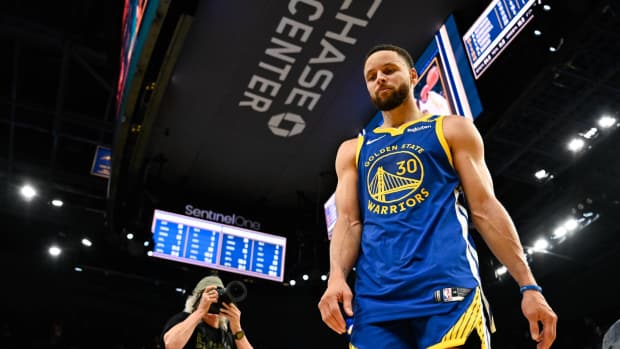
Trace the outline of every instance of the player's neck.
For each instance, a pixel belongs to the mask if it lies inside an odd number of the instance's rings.
[[[387,128],[396,128],[406,123],[417,120],[425,116],[418,108],[415,103],[413,98],[407,98],[402,104],[395,108],[391,110],[387,111],[382,111],[383,119],[384,121],[382,127]]]

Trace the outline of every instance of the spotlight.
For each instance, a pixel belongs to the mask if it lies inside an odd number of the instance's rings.
[[[23,186],[20,191],[22,195],[25,199],[29,201],[30,200],[35,196],[37,195],[37,193],[35,189],[30,185],[27,184]]]
[[[595,138],[598,134],[598,129],[593,127],[592,127],[585,133],[582,136],[587,139],[591,139]]]
[[[306,281],[309,279],[309,275],[307,274],[303,274],[302,277],[303,280]]]
[[[327,275],[323,274],[321,276],[321,280],[324,281],[328,280],[327,279]]]
[[[128,233],[127,235],[126,233],[126,237],[128,240],[132,240],[134,238],[134,234],[132,233]]]
[[[567,229],[565,230],[571,231],[577,228],[579,223],[578,222],[577,220],[573,218],[569,218],[568,220],[564,222],[563,227]]]
[[[564,40],[563,38],[560,38],[558,42],[555,46],[551,46],[549,47],[549,51],[553,53],[556,52],[563,46]]]
[[[56,257],[60,255],[62,251],[58,246],[54,245],[50,247],[48,251],[51,256]]]
[[[533,33],[534,33],[535,36],[541,36],[542,34],[542,32],[540,30],[536,29],[535,29]]]
[[[56,207],[62,207],[64,203],[63,202],[62,200],[58,199],[53,199],[51,202],[52,205]]]
[[[567,233],[568,232],[566,228],[564,226],[560,226],[555,229],[553,233],[554,238],[560,238],[564,237]]]
[[[608,128],[614,126],[616,123],[616,118],[609,116],[602,116],[598,121],[599,126],[603,128]]]
[[[147,256],[151,257],[153,254],[153,252],[151,251],[147,251]]]
[[[498,277],[507,273],[507,268],[505,266],[501,266],[495,270],[495,274],[497,278]]]
[[[577,152],[581,150],[585,146],[585,142],[581,139],[577,138],[575,138],[571,140],[568,145],[568,149],[574,152]]]
[[[82,245],[87,247],[91,247],[92,246],[92,242],[87,238],[83,238],[81,241]]]
[[[534,174],[537,179],[542,180],[548,178],[550,175],[551,174],[544,169],[541,169]]]
[[[295,286],[296,285],[296,281],[293,279],[294,280],[290,280],[289,283],[291,286]]]
[[[543,5],[543,10],[548,12],[549,11],[551,10],[551,6],[547,4]]]
[[[541,238],[535,242],[533,247],[534,251],[542,251],[546,250],[549,246],[549,244],[547,240]]]
[[[84,270],[80,267],[76,266],[75,268],[74,266],[74,271],[78,272],[82,272]]]

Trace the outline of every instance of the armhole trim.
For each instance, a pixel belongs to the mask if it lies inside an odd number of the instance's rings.
[[[436,128],[435,128],[438,139],[442,147],[451,166],[454,168],[454,165],[452,157],[450,148],[446,139],[444,133],[443,123],[445,116],[440,116],[436,121]]]
[[[364,141],[364,136],[363,134],[359,134],[357,138],[357,146],[355,158],[355,163],[356,167],[358,167],[359,157]]]

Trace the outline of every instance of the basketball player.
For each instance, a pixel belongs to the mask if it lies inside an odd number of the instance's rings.
[[[522,311],[529,323],[531,337],[540,349],[550,348],[556,336],[557,316],[548,304],[528,265],[513,222],[494,194],[491,178],[483,157],[483,142],[472,120],[458,116],[424,115],[416,106],[412,93],[418,78],[408,51],[394,45],[381,45],[371,49],[366,59],[363,73],[372,102],[382,111],[383,123],[380,127],[342,143],[337,153],[336,166],[338,181],[336,192],[337,219],[330,247],[330,274],[327,287],[318,305],[324,322],[338,334],[347,331],[340,304],[346,316],[354,318],[349,348],[368,349],[424,349],[473,348],[490,349],[490,334],[494,329],[480,282],[477,254],[467,226],[469,214],[487,245],[520,286]],[[355,298],[345,279],[355,265]]]

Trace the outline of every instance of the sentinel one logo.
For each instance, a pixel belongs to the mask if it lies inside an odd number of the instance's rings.
[[[280,137],[290,137],[301,134],[306,126],[306,122],[302,116],[304,112],[312,112],[334,77],[336,65],[343,63],[347,58],[345,53],[348,48],[356,44],[357,38],[367,26],[381,4],[383,0],[374,0],[370,3],[342,0],[338,10],[335,14],[318,0],[289,0],[286,15],[281,17],[258,65],[248,84],[238,105],[260,113],[270,112],[271,116],[267,124],[273,134]],[[306,48],[321,46],[315,51],[309,53],[310,59],[298,55]],[[326,31],[319,33],[318,20],[327,27]]]
[[[235,214],[227,215],[209,210],[199,209],[201,208],[194,208],[191,204],[185,205],[185,214],[191,216],[218,222],[224,224],[233,225],[254,230],[260,230],[260,222],[252,221],[241,216]]]

